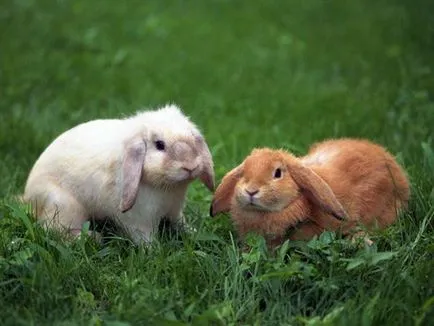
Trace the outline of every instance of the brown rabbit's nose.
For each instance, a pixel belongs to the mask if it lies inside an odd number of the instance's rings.
[[[247,189],[245,190],[248,195],[252,197],[260,191],[258,190],[256,190],[252,191]]]

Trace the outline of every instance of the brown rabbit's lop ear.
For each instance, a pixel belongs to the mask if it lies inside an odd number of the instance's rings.
[[[132,208],[136,200],[142,175],[143,167],[146,151],[146,144],[142,139],[136,138],[126,143],[124,151],[124,156],[122,164],[121,202],[119,207],[122,213],[126,212]]]
[[[210,216],[213,217],[220,213],[228,212],[230,209],[232,197],[233,197],[236,184],[241,177],[243,172],[243,163],[238,166],[226,174],[217,188],[214,195],[210,208]]]
[[[347,214],[341,203],[339,202],[334,193],[328,184],[310,168],[306,167],[299,163],[292,162],[287,166],[294,180],[302,190],[309,200],[320,207],[325,211],[339,220],[347,220]]]

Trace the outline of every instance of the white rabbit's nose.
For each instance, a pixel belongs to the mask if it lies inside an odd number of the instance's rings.
[[[184,166],[181,168],[191,174],[198,168],[198,165],[193,165],[195,166]]]

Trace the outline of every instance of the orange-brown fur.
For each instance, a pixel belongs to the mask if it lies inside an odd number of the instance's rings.
[[[297,225],[289,237],[293,239],[309,239],[325,230],[340,230],[345,234],[357,233],[356,227],[359,223],[368,228],[378,227],[385,228],[394,222],[399,211],[406,208],[410,194],[409,184],[405,172],[384,148],[367,140],[345,139],[323,141],[312,146],[306,156],[298,158],[282,150],[260,149],[253,150],[243,163],[225,176],[215,193],[211,210],[212,214],[230,211],[232,219],[242,239],[249,231],[263,235],[272,246],[282,242],[288,229]],[[260,189],[257,202],[265,207],[259,208],[245,205],[246,198],[253,200],[245,194],[246,190],[251,191]],[[279,165],[283,170],[283,176],[277,180],[273,179],[272,174]],[[338,216],[346,215],[344,223],[333,217],[330,213]],[[310,181],[306,185],[299,174],[305,174]],[[320,179],[309,179],[315,174]],[[327,185],[331,188],[332,192],[327,192]]]
[[[365,140],[341,139],[343,140],[329,140],[312,146],[306,157],[310,156],[323,148],[338,146],[345,155],[337,156],[329,165],[313,164],[309,166],[329,184],[338,199],[343,205],[352,221],[360,221],[365,227],[376,227],[385,228],[394,222],[399,211],[406,208],[410,195],[410,189],[406,174],[390,153],[380,146]],[[326,228],[330,222],[319,214],[319,219],[312,220],[321,228]],[[344,232],[348,232],[356,223],[347,223]]]
[[[303,222],[303,217],[310,215],[310,207],[305,197],[299,197],[292,202],[288,207],[281,212],[252,212],[247,219],[242,209],[234,205],[231,212],[233,221],[241,238],[243,238],[248,232],[254,232],[263,236],[269,241],[283,237],[288,227],[295,225],[299,222]]]

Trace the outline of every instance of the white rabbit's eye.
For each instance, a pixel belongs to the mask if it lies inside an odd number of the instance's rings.
[[[165,149],[165,145],[164,141],[158,140],[156,142],[155,140],[155,145],[156,149],[160,151],[164,151]]]
[[[282,172],[280,168],[277,168],[274,173],[274,178],[281,178],[282,174]]]

